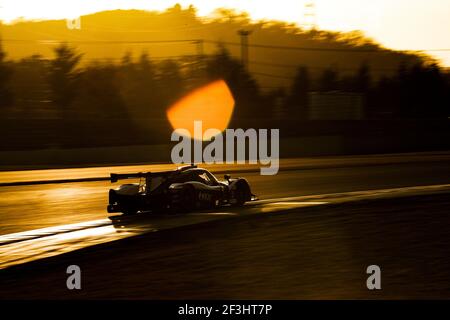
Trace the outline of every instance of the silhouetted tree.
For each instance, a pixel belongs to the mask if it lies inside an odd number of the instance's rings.
[[[338,79],[339,81],[338,72],[335,68],[330,67],[326,69],[325,69],[320,77],[318,81],[318,90],[324,92],[336,90],[340,87],[339,86]]]
[[[134,67],[132,59],[132,55],[131,52],[126,52],[122,58],[121,61],[121,67],[122,69],[127,68],[132,68]]]
[[[160,93],[160,85],[157,80],[157,74],[156,68],[150,59],[147,53],[143,53],[140,58],[139,62],[137,66],[137,76],[138,86],[137,90],[141,92],[142,96],[140,97],[139,106],[144,110],[147,116],[159,117],[164,116],[164,112],[162,99]]]
[[[5,59],[6,55],[3,50],[2,46],[0,41],[0,107],[10,106],[13,102],[13,95],[10,86],[9,82],[12,74],[12,68],[6,63]]]
[[[92,64],[84,69],[79,76],[80,81],[78,89],[80,93],[76,100],[76,110],[81,117],[91,119],[111,118],[122,119],[126,119],[128,114],[123,100],[118,87],[117,72],[117,68],[112,65]]]
[[[440,68],[435,64],[427,65],[419,63],[409,67],[402,63],[399,67],[397,73],[391,77],[383,77],[372,91],[370,98],[371,109],[374,114],[389,114],[395,118],[416,118],[420,119],[431,118],[447,118],[450,103],[449,98],[450,86]]]
[[[233,93],[236,103],[235,110],[233,115],[234,119],[240,118],[259,117],[271,117],[270,111],[263,107],[264,105],[261,100],[258,85],[251,75],[238,60],[231,57],[229,53],[225,48],[221,47],[218,52],[209,59],[206,69],[207,76],[210,80],[221,79],[225,80]]]
[[[11,79],[11,86],[14,96],[16,96],[15,105],[26,114],[35,113],[49,112],[48,102],[51,98],[49,93],[48,74],[48,61],[39,55],[35,55],[22,59],[14,64],[14,73]]]
[[[300,117],[300,119],[306,119],[309,100],[309,92],[311,89],[311,81],[309,73],[308,68],[304,66],[298,68],[293,84],[291,88],[290,93],[287,99],[288,111],[290,114],[290,116],[296,117]]]
[[[131,115],[136,118],[143,117],[164,117],[164,103],[161,97],[160,83],[158,82],[157,75],[157,68],[150,59],[147,53],[142,53],[137,63],[132,63],[130,58],[124,59],[119,69],[120,90],[125,103]]]
[[[404,117],[421,118],[440,117],[445,116],[444,106],[445,102],[445,93],[446,89],[445,82],[439,69],[436,64],[428,65],[417,63],[408,71],[406,81],[403,83],[406,97],[403,104]]]
[[[64,43],[55,48],[54,52],[56,56],[54,60],[51,61],[49,73],[49,82],[53,95],[53,100],[63,111],[67,111],[67,109],[76,96],[77,94],[79,73],[76,68],[82,56],[81,54],[77,54],[75,50]]]
[[[354,90],[355,91],[361,93],[366,94],[369,92],[371,85],[371,80],[370,67],[367,62],[368,61],[364,61],[359,68],[355,77]]]
[[[429,105],[434,106],[433,108],[428,110],[428,116],[432,117],[447,118],[450,114],[450,84],[446,78],[446,76],[440,68],[436,64],[432,64],[427,71],[427,87],[430,91],[428,92],[427,96],[429,100]]]
[[[160,92],[162,99],[166,105],[165,107],[168,107],[180,97],[184,91],[184,87],[183,78],[181,74],[179,64],[175,61],[170,59],[161,62],[158,67],[158,78],[159,82]]]

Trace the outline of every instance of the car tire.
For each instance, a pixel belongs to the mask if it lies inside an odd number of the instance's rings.
[[[132,208],[123,210],[123,214],[129,216],[129,215],[133,215],[137,214],[137,210],[135,209],[130,209]]]
[[[248,186],[247,186],[244,184],[240,184],[236,190],[235,193],[235,195],[236,203],[233,205],[238,206],[242,206],[245,204],[249,190]]]

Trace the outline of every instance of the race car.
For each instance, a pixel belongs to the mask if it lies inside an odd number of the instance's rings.
[[[192,211],[196,209],[214,208],[225,205],[241,206],[248,201],[255,200],[256,196],[252,194],[248,181],[243,178],[233,178],[229,175],[224,176],[225,181],[220,181],[211,173],[207,170],[193,165],[187,165],[174,170],[159,172],[144,172],[125,174],[111,174],[110,179],[112,183],[125,179],[140,179],[140,183],[124,184],[115,189],[109,189],[109,203],[106,210],[110,213],[119,212],[126,214],[134,214],[138,212],[170,210],[175,211]]]

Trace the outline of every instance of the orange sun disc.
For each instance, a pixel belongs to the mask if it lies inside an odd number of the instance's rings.
[[[217,80],[194,90],[179,100],[170,107],[167,112],[168,119],[174,130],[181,129],[185,129],[190,132],[190,137],[194,137],[194,128],[194,121],[201,121],[202,129],[202,139],[209,140],[213,135],[204,135],[205,131],[209,129],[217,129],[222,132],[227,128],[233,112],[235,102],[232,94],[228,86],[224,80]],[[199,136],[195,136],[196,140]]]

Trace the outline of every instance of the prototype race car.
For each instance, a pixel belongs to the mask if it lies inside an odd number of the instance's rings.
[[[125,184],[115,189],[109,189],[109,204],[107,208],[108,213],[119,212],[130,214],[146,211],[165,210],[174,210],[191,211],[196,209],[213,208],[225,205],[241,206],[247,201],[257,199],[251,192],[249,184],[245,178],[233,178],[229,175],[224,176],[225,181],[220,181],[206,169],[199,168],[195,165],[188,165],[171,171],[122,174],[111,174],[110,181],[115,182],[124,179],[140,178],[140,183]]]

